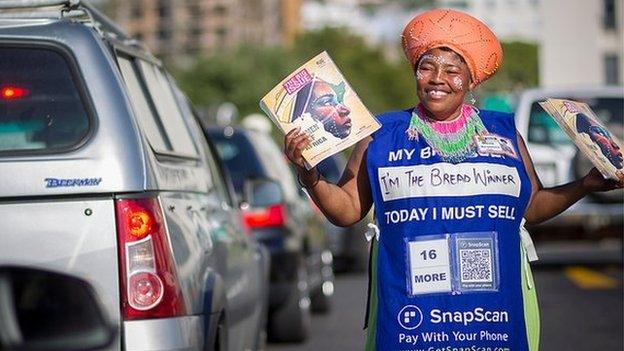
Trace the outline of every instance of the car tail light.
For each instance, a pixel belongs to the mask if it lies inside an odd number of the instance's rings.
[[[247,210],[244,212],[244,216],[246,225],[250,228],[275,227],[282,226],[286,223],[286,215],[285,208],[283,204],[279,204],[263,208],[256,208]]]
[[[116,201],[116,213],[118,238],[122,313],[125,320],[170,317],[184,315],[186,311],[172,254],[160,206],[156,198],[145,198],[143,199],[121,199]]]
[[[0,97],[4,100],[12,100],[19,99],[28,95],[29,94],[29,90],[20,87],[14,86],[4,86],[0,88]]]

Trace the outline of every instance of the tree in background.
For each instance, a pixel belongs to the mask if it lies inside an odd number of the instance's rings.
[[[319,31],[302,33],[291,48],[277,47],[261,47],[245,45],[232,51],[218,53],[212,56],[199,58],[187,68],[176,68],[172,70],[184,90],[195,104],[206,107],[228,101],[237,105],[242,116],[252,113],[260,112],[258,105],[259,99],[281,80],[300,65],[322,51],[327,50],[354,89],[372,112],[377,113],[388,109],[405,108],[413,104],[415,97],[411,72],[405,61],[395,62],[388,59],[382,50],[366,44],[363,38],[350,33],[345,29],[327,28]]]
[[[391,60],[382,49],[367,44],[363,38],[354,34],[343,28],[326,28],[318,31],[301,33],[291,48],[277,47],[264,47],[245,45],[231,51],[219,52],[212,56],[199,58],[189,67],[172,70],[184,90],[195,104],[202,107],[214,106],[227,101],[234,103],[238,107],[241,116],[260,112],[258,102],[270,89],[296,68],[323,50],[328,52],[367,107],[374,113],[413,106],[416,101],[413,73],[405,60]],[[537,45],[517,42],[503,43],[505,57],[503,66],[496,76],[479,88],[481,97],[495,95],[501,92],[508,93],[523,88],[536,86],[538,82],[538,68]]]
[[[502,67],[492,79],[483,85],[484,92],[512,92],[527,88],[538,86],[538,44],[519,42],[502,42],[504,57]]]

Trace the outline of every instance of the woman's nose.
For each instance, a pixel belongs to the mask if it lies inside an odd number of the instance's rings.
[[[433,83],[443,83],[442,75],[444,74],[442,69],[435,69],[432,73],[430,77],[430,81]]]
[[[339,104],[338,107],[338,111],[340,115],[344,116],[350,114],[350,110],[347,106],[343,104]]]

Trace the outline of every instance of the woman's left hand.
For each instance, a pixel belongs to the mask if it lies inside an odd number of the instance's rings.
[[[601,192],[624,188],[624,173],[621,171],[616,171],[620,181],[618,181],[611,179],[605,179],[602,175],[596,168],[592,168],[590,172],[582,179],[582,186],[590,192]]]

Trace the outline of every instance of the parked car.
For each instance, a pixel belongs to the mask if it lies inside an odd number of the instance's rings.
[[[590,161],[580,153],[565,133],[547,113],[537,103],[548,98],[557,98],[570,99],[587,103],[597,115],[621,141],[624,135],[624,87],[606,87],[555,89],[534,89],[523,92],[519,98],[516,110],[516,125],[520,133],[524,138],[538,174],[543,184],[548,187],[566,183],[585,175],[592,167]],[[586,197],[552,220],[543,225],[550,228],[560,228],[562,235],[569,238],[582,232],[585,237],[591,237],[600,231],[601,238],[604,234],[604,230],[613,229],[609,231],[616,237],[621,239],[624,205],[623,207],[624,192],[621,190],[604,193],[596,193]],[[585,227],[585,231],[569,230],[573,227]]]
[[[362,271],[366,270],[368,266],[369,250],[369,244],[365,237],[365,232],[368,230],[367,223],[373,223],[372,211],[370,211],[365,218],[353,225],[346,227],[341,227],[334,225],[330,222],[326,221],[326,229],[329,237],[331,250],[334,257],[334,266],[337,270],[346,271],[351,270],[358,271]],[[340,153],[331,156],[317,165],[319,171],[325,179],[335,184],[339,181],[346,164],[346,158]]]
[[[83,279],[93,286],[118,334],[107,350],[244,350],[261,348],[268,288],[268,254],[254,239],[246,234],[237,205],[234,201],[218,165],[218,159],[209,146],[188,105],[158,60],[88,4],[77,1],[26,1],[0,2],[0,8],[19,7],[18,12],[0,12],[0,220],[3,229],[0,233],[0,265],[18,264],[64,272]],[[33,9],[46,3],[61,4],[42,12]]]
[[[277,341],[302,341],[308,337],[310,325],[310,307],[314,310],[325,311],[330,308],[330,300],[333,293],[333,278],[332,257],[321,217],[312,207],[310,199],[299,188],[281,150],[266,132],[229,126],[225,127],[210,127],[205,130],[215,145],[233,180],[235,191],[241,195],[250,181],[273,183],[272,190],[261,195],[266,198],[265,205],[260,203],[250,206],[244,203],[246,222],[253,236],[266,246],[271,253],[270,296],[268,333],[270,338]]]

